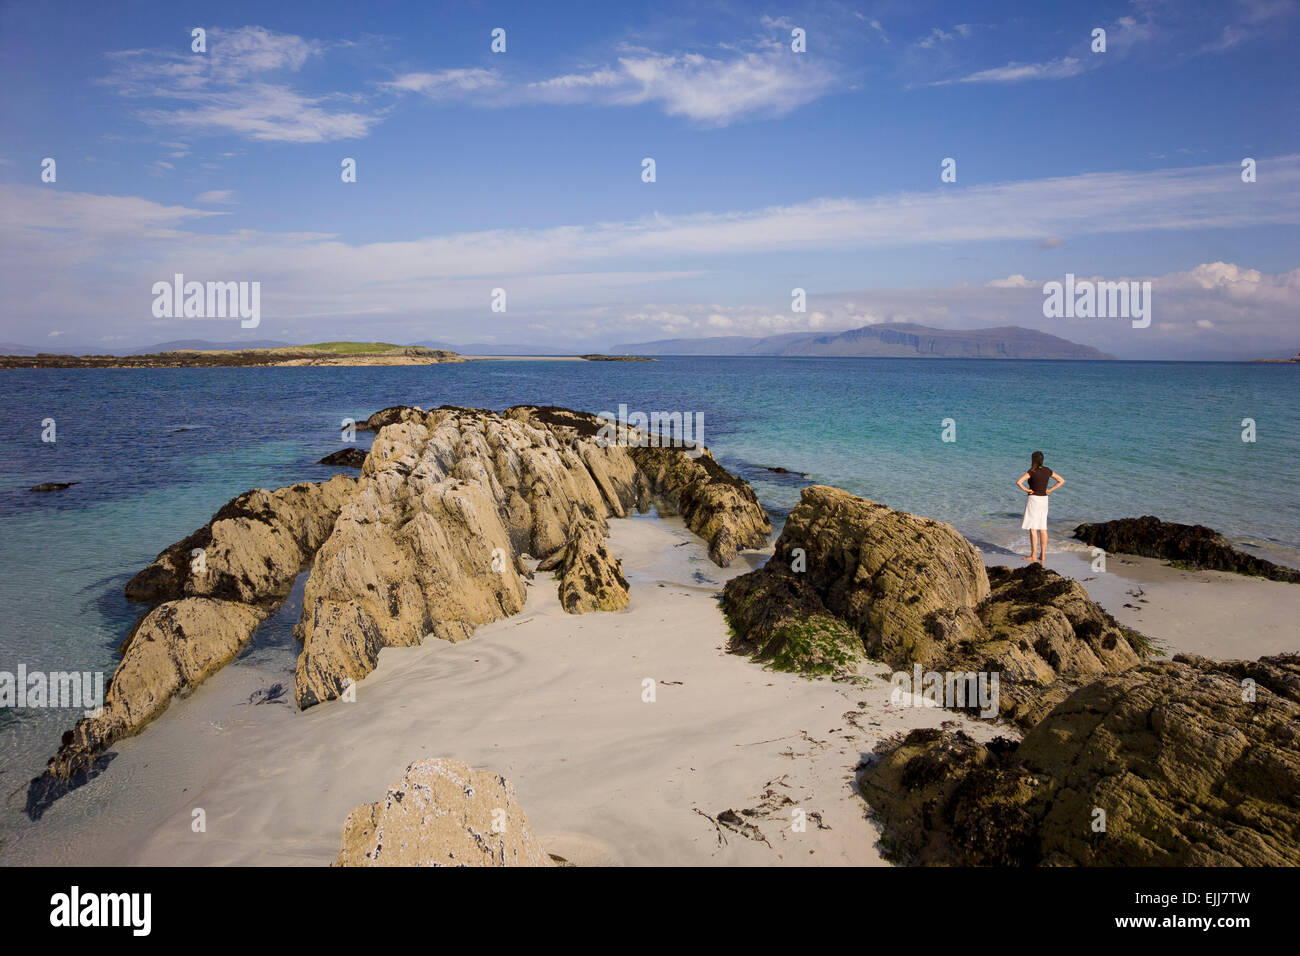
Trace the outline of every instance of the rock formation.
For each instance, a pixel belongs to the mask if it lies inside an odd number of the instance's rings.
[[[1287,568],[1244,553],[1234,548],[1220,533],[1201,525],[1187,525],[1161,521],[1152,515],[1093,524],[1081,524],[1074,529],[1073,536],[1091,545],[1112,553],[1125,553],[1168,560],[1178,566],[1198,570],[1220,570],[1292,583],[1300,583],[1300,570]]]
[[[593,519],[579,516],[571,525],[561,564],[561,577],[559,595],[562,607],[569,613],[583,613],[591,611],[619,611],[629,604],[628,582],[622,576],[620,562],[610,556],[605,546],[605,529]]]
[[[125,586],[128,599],[160,605],[145,614],[120,648],[124,656],[108,686],[103,713],[79,721],[29,792],[28,813],[34,816],[64,789],[92,777],[112,741],[136,732],[163,711],[173,696],[196,685],[235,656],[257,626],[283,604],[300,572],[311,566],[296,634],[303,643],[296,670],[296,699],[302,708],[337,696],[372,670],[383,647],[417,645],[429,638],[463,641],[480,625],[521,611],[529,572],[522,555],[540,556],[560,572],[559,594],[569,612],[621,609],[628,601],[627,583],[605,545],[606,520],[658,503],[678,512],[709,542],[710,554],[723,565],[741,548],[763,546],[771,525],[749,486],[726,473],[705,449],[693,460],[681,449],[639,447],[646,437],[620,424],[611,441],[602,439],[600,418],[566,409],[520,406],[501,413],[447,406],[430,411],[402,406],[383,409],[356,427],[378,431],[359,478],[337,475],[328,481],[246,492],[223,506],[207,525],[163,551]]]
[[[1224,663],[1181,654],[1170,662],[1145,664],[1121,674],[1108,674],[1071,695],[1016,743],[1002,739],[979,745],[964,733],[920,729],[886,745],[859,778],[860,791],[885,826],[883,845],[902,861],[947,865],[1300,866],[1300,657],[1292,655]]]
[[[986,571],[977,551],[949,525],[899,512],[832,487],[814,486],[805,489],[776,543],[774,555],[763,568],[728,581],[721,603],[735,634],[733,650],[751,653],[779,668],[815,673],[855,671],[864,658],[882,660],[899,672],[918,666],[924,671],[998,675],[1000,716],[1027,727],[1033,724],[1081,683],[1140,663],[1146,644],[1133,632],[1124,629],[1090,599],[1079,584],[1038,566]]]
[[[389,789],[381,801],[355,807],[344,824],[336,866],[551,866],[551,862],[533,832],[509,782],[501,775],[485,771],[474,771],[462,761],[440,759],[416,761],[408,766],[402,779]]]
[[[127,582],[125,594],[132,601],[155,602],[190,596],[208,596],[260,606],[278,606],[288,594],[295,579],[330,532],[341,506],[357,490],[357,480],[340,474],[322,483],[300,483],[273,491],[255,489],[238,496],[222,507],[204,527],[161,552],[153,562]]]

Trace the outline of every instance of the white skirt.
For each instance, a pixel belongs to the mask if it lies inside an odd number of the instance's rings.
[[[1046,530],[1048,513],[1048,495],[1029,495],[1022,523],[1022,530]]]

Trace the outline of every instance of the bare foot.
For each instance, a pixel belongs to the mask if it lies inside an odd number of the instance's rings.
[[[1023,561],[1028,562],[1032,562],[1036,560],[1034,556],[1026,556],[1022,558]]]

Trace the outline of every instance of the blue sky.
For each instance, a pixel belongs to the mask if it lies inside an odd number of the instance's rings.
[[[1042,329],[1128,357],[1240,358],[1300,350],[1299,2],[1270,0],[1193,4],[1142,1],[1088,4],[764,3],[0,4],[0,211],[4,211],[0,340],[42,348],[119,349],[179,338],[519,342],[588,349],[668,337],[840,329],[896,320],[957,328],[1012,324]],[[1109,319],[1044,319],[1042,285],[1066,275],[1153,281],[1154,322],[1147,330]],[[244,331],[237,321],[154,318],[151,285],[180,271],[190,280],[262,282],[262,324]],[[808,312],[791,312],[791,288],[807,289]],[[340,182],[342,158],[357,160],[357,183]],[[491,289],[507,290],[507,312],[490,312]],[[955,158],[957,182],[940,182],[940,161]],[[191,52],[192,28],[207,30],[207,52]],[[1257,182],[1241,182],[1242,158],[1257,160]],[[641,182],[642,158],[655,158],[656,182]],[[41,182],[43,158],[56,159],[57,181]],[[492,29],[505,29],[506,52],[491,52]],[[806,31],[806,53],[791,50],[792,29]],[[1093,29],[1106,30],[1106,52],[1091,51]]]

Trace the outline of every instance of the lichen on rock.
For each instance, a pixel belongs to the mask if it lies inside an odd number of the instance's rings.
[[[414,761],[379,802],[357,806],[346,818],[335,866],[549,866],[553,865],[532,830],[508,780],[490,771],[474,771],[463,761],[444,759]]]

